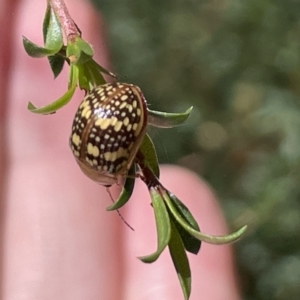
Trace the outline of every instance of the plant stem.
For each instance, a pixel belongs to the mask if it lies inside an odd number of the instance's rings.
[[[48,2],[55,13],[56,16],[60,24],[65,36],[67,40],[67,42],[71,42],[71,43],[75,41],[75,38],[81,36],[81,33],[79,29],[74,21],[70,15],[66,6],[64,2],[64,0],[48,0]]]
[[[138,152],[135,159],[140,168],[142,172],[142,174],[141,178],[145,183],[147,185],[148,189],[162,187],[162,186],[159,181],[153,173],[153,171],[149,169],[149,167],[145,165],[145,158],[141,151],[138,151]]]

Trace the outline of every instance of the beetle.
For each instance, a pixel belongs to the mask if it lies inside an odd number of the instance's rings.
[[[74,156],[83,173],[91,179],[104,186],[110,186],[116,183],[120,184],[126,176],[131,166],[145,134],[147,125],[147,106],[145,98],[139,87],[132,84],[115,82],[98,86],[92,89],[84,98],[80,104],[74,118],[69,143]]]

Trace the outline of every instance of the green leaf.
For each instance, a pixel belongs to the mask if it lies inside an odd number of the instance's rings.
[[[38,58],[53,55],[59,52],[63,45],[63,40],[61,31],[60,26],[53,11],[48,4],[45,15],[43,25],[44,47],[41,47],[27,39],[26,37],[23,37],[23,45],[27,54],[33,57]]]
[[[31,56],[36,58],[48,56],[56,54],[60,50],[63,45],[63,41],[59,23],[58,23],[53,11],[47,7],[43,27],[44,41],[45,47],[41,47],[32,42],[25,37],[23,37],[23,45],[27,54]]]
[[[76,87],[76,84],[75,86],[71,86],[69,90],[61,97],[57,100],[48,105],[44,106],[40,108],[36,108],[31,102],[29,102],[27,107],[31,112],[39,114],[50,114],[55,112],[68,103],[71,99],[75,91]]]
[[[79,37],[76,39],[76,43],[77,45],[81,50],[83,52],[88,56],[91,57],[93,56],[94,52],[91,46],[86,41]]]
[[[72,43],[70,41],[67,45],[66,51],[66,55],[70,60],[73,64],[76,64],[78,60],[79,59],[81,54],[81,50],[80,49],[76,43],[77,42]]]
[[[182,113],[170,113],[154,111],[148,109],[148,123],[153,126],[163,128],[171,128],[179,125],[186,121],[190,114],[193,108],[194,107],[190,107],[188,110]]]
[[[87,64],[77,64],[78,70],[79,70],[78,81],[78,85],[80,89],[83,89],[87,91],[90,91],[92,87],[92,83],[90,82],[91,80],[88,69],[86,65]]]
[[[144,158],[144,164],[154,173],[157,178],[159,178],[160,173],[157,156],[155,148],[153,143],[151,139],[148,134],[145,134],[144,138],[139,149],[139,151],[143,154]]]
[[[88,70],[91,82],[96,86],[98,86],[106,83],[103,76],[100,71],[97,64],[94,60],[90,60],[85,64],[87,69]]]
[[[32,42],[25,37],[23,35],[23,45],[26,52],[29,56],[37,58],[45,57],[56,54],[58,50],[54,49],[49,49],[41,47]]]
[[[51,16],[50,12],[51,8],[49,1],[47,1],[47,6],[43,22],[43,35],[44,45],[46,42],[47,36],[50,20],[50,14]]]
[[[114,78],[116,78],[116,75],[113,73],[109,71],[97,63],[95,62],[96,65],[99,71],[100,72],[110,76]]]
[[[61,72],[63,68],[65,60],[66,59],[59,55],[54,55],[52,56],[48,56],[49,63],[52,71],[54,75],[54,78],[58,78],[57,77]]]
[[[61,97],[57,100],[50,104],[40,108],[36,108],[31,102],[29,102],[27,107],[31,112],[39,114],[50,114],[55,112],[62,107],[68,103],[71,99],[75,91],[77,85],[78,69],[77,67],[73,66],[71,66],[70,70],[70,74],[71,82],[68,91]]]
[[[170,213],[171,218],[179,233],[184,244],[185,249],[189,252],[196,254],[199,252],[201,244],[200,240],[196,238],[183,228],[173,215],[174,214]],[[199,227],[196,221],[188,209],[175,195],[168,193],[171,201],[176,209],[176,211],[185,221],[191,227],[196,231],[200,231]]]
[[[176,208],[166,191],[162,193],[168,207],[175,218],[182,227],[189,233],[196,238],[202,241],[212,244],[221,245],[231,243],[237,240],[243,235],[247,228],[247,226],[245,226],[241,228],[235,232],[230,234],[221,236],[217,236],[205,234],[194,229],[189,225],[186,221],[178,212]]]
[[[175,225],[171,220],[171,237],[169,243],[169,251],[174,265],[178,276],[185,300],[189,299],[191,291],[191,273],[188,259],[185,251],[185,247],[180,235]]]
[[[83,64],[91,60],[93,55],[93,51],[90,45],[79,37],[76,37],[75,41],[71,43],[70,41],[67,45],[66,52],[67,56],[73,64]]]
[[[133,164],[130,169],[128,173],[128,177],[127,177],[124,185],[120,194],[119,198],[111,205],[106,208],[107,211],[117,210],[127,203],[131,196],[134,188],[135,180],[135,165]]]
[[[68,85],[68,89],[70,89],[70,87],[74,85],[76,86],[78,82],[79,73],[79,69],[77,65],[73,65],[73,63],[70,67],[69,72]]]
[[[60,50],[63,45],[63,39],[61,30],[60,25],[58,21],[54,12],[48,4],[43,24],[43,32],[44,42],[45,48],[50,49],[52,49],[56,53]]]
[[[147,256],[139,257],[139,259],[146,263],[151,263],[157,260],[157,259],[169,243],[171,235],[171,229],[169,216],[164,201],[159,192],[152,188],[149,190],[151,197],[155,216],[157,231],[157,250],[153,253]]]

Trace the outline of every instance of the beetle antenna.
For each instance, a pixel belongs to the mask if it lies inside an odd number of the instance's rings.
[[[133,231],[134,231],[134,228],[131,226],[129,224],[123,217],[118,209],[116,210],[119,216],[126,225]],[[113,198],[109,189],[109,187],[106,187],[107,193],[109,194],[110,198],[113,203],[115,202]]]

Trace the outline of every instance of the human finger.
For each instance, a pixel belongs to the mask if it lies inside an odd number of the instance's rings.
[[[126,299],[166,299],[179,300],[183,298],[175,269],[167,249],[154,264],[142,264],[136,257],[151,253],[156,247],[156,238],[155,223],[152,209],[150,205],[150,198],[147,194],[147,188],[141,183],[136,186],[133,198],[126,208],[126,218],[136,230],[135,234],[129,231],[124,232],[126,242],[124,246],[125,254],[124,261],[126,273],[125,275]],[[191,299],[235,300],[240,299],[237,286],[231,246],[219,246],[202,243],[200,251],[197,256],[189,255],[192,274],[192,290]],[[228,230],[215,196],[207,184],[197,176],[191,172],[175,166],[162,166],[161,171],[161,181],[163,185],[185,203],[196,218],[203,232],[218,235],[225,234]]]
[[[118,248],[119,221],[116,216],[107,214],[104,209],[110,201],[105,190],[86,179],[77,166],[68,147],[68,140],[73,117],[79,102],[83,96],[81,92],[77,93],[70,104],[55,114],[47,116],[34,115],[25,108],[29,100],[38,106],[45,105],[64,93],[67,87],[67,75],[65,71],[55,83],[46,59],[34,59],[27,56],[22,45],[22,34],[38,44],[42,44],[42,20],[46,6],[46,1],[35,0],[17,1],[16,11],[8,12],[7,17],[13,17],[15,21],[12,42],[12,61],[7,89],[7,133],[9,149],[8,171],[6,175],[7,185],[4,237],[4,254],[3,277],[4,299],[79,299],[119,299],[119,289],[111,289],[112,281],[117,279],[120,275],[118,260],[113,254]],[[97,59],[102,65],[107,65],[107,54],[101,33],[98,15],[87,1],[69,1],[65,3],[84,34],[84,38],[93,44],[98,55]]]

